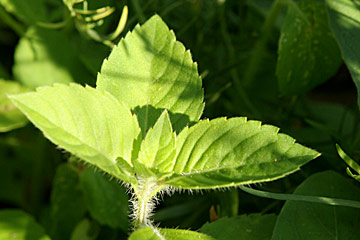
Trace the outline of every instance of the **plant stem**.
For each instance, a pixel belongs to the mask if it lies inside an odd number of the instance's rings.
[[[2,19],[4,23],[8,25],[11,29],[13,29],[15,33],[19,36],[23,36],[25,34],[26,28],[12,18],[4,8],[0,6],[0,19]]]
[[[155,207],[157,193],[162,190],[163,186],[159,185],[156,179],[152,178],[146,178],[138,180],[138,185],[133,187],[135,195],[134,199],[132,200],[133,204],[134,228],[136,230],[145,227],[152,226],[152,222],[151,222],[150,218]]]
[[[333,198],[324,197],[312,196],[308,196],[293,194],[288,194],[272,193],[253,189],[243,186],[239,186],[240,189],[250,194],[261,197],[279,200],[285,200],[300,201],[314,203],[318,203],[335,206],[343,206],[347,207],[360,208],[360,202],[358,201],[349,200]]]
[[[266,18],[261,30],[261,37],[256,43],[254,47],[252,56],[251,57],[247,67],[248,71],[245,74],[243,81],[243,85],[248,87],[258,71],[259,67],[265,51],[267,42],[269,38],[271,31],[283,4],[282,5],[282,0],[275,0],[267,17]]]

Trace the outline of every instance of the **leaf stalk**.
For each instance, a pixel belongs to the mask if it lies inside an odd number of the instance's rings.
[[[143,179],[138,179],[138,184],[135,186],[133,186],[134,195],[132,200],[133,210],[133,224],[135,230],[140,229],[146,227],[152,227],[152,222],[150,219],[157,202],[156,196],[164,187],[163,185],[159,185],[158,181],[154,178],[147,178]]]

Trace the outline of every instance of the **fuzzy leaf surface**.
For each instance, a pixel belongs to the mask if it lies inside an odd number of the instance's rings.
[[[171,123],[166,109],[159,118],[155,124],[153,128],[149,129],[145,138],[142,142],[138,158],[135,161],[134,165],[137,166],[136,162],[140,164],[139,168],[137,168],[137,172],[141,171],[143,174],[147,174],[147,172],[153,170],[153,174],[156,174],[158,168],[162,172],[168,172],[171,170],[176,152],[175,145],[175,133],[173,133]]]
[[[11,96],[11,99],[15,104],[45,135],[49,139],[60,147],[79,157],[83,160],[98,167],[104,171],[126,182],[135,182],[131,160],[131,154],[133,141],[138,135],[140,131],[137,122],[136,117],[132,115],[129,109],[108,93],[99,91],[90,87],[85,87],[75,84],[66,85],[60,84],[56,84],[52,87],[40,87],[34,92]]]
[[[22,211],[18,210],[0,210],[0,239],[5,240],[50,240],[50,238],[46,235],[44,230],[33,218],[33,217]]]
[[[101,73],[98,75],[97,88],[109,92],[122,102],[126,103],[130,108],[136,112],[143,131],[143,137],[147,130],[153,125],[164,109],[172,113],[171,118],[175,130],[180,130],[191,121],[197,121],[201,115],[204,107],[202,83],[197,70],[197,64],[192,61],[190,52],[185,50],[183,44],[177,41],[173,32],[167,26],[159,16],[155,15],[141,26],[137,25],[132,32],[128,33],[113,50],[108,59],[104,61],[101,69]],[[149,109],[149,105],[153,107]]]
[[[176,143],[177,155],[176,155],[172,171],[175,174],[165,179],[165,183],[175,187],[199,189],[204,188],[211,188],[231,186],[242,184],[270,181],[283,177],[297,170],[304,164],[317,157],[319,153],[296,143],[294,139],[284,134],[278,133],[279,129],[269,125],[261,125],[261,122],[255,121],[249,121],[245,118],[219,118],[211,121],[207,120],[201,121],[192,127],[186,128],[177,136]]]
[[[357,88],[358,96],[358,104],[360,107],[360,47],[359,43],[360,35],[360,12],[359,3],[355,1],[349,0],[327,0],[328,9],[330,24],[331,28],[340,47],[342,54],[344,60],[350,72],[354,82]]]
[[[14,94],[29,91],[16,82],[12,81],[8,81],[0,79],[0,132],[4,132],[12,130],[16,128],[24,126],[28,122],[26,118],[5,95],[9,94]]]
[[[174,229],[170,229],[160,228],[156,229],[156,233],[151,227],[147,227],[139,230],[135,232],[130,235],[129,240],[196,240],[215,240],[215,239],[202,233],[195,232],[195,231],[186,230]]]
[[[298,3],[298,9],[289,6],[288,12],[283,24],[279,41],[278,60],[276,70],[276,74],[278,78],[279,91],[283,95],[289,95],[302,93],[311,89],[327,80],[336,73],[341,63],[341,55],[336,41],[330,29],[325,4],[317,1],[309,0],[305,0]]]

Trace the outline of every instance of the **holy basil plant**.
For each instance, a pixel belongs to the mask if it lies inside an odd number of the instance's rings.
[[[192,60],[190,52],[178,41],[159,16],[154,16],[141,26],[136,26],[112,51],[109,57],[104,62],[98,75],[96,88],[74,84],[59,84],[37,88],[35,92],[31,92],[10,96],[12,101],[47,138],[60,147],[125,183],[132,189],[134,229],[142,232],[132,234],[131,239],[165,239],[162,235],[171,235],[171,239],[211,239],[203,234],[182,230],[157,229],[152,224],[150,218],[154,205],[154,198],[161,192],[179,189],[213,189],[275,180],[294,172],[304,164],[318,156],[317,152],[296,143],[294,139],[284,134],[278,133],[279,129],[269,125],[263,125],[258,121],[249,121],[244,117],[208,119],[200,120],[204,108],[202,82],[197,70],[197,65]]]

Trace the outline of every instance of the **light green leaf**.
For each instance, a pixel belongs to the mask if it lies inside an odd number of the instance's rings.
[[[50,85],[54,83],[68,83],[72,82],[89,83],[87,84],[94,83],[94,79],[79,60],[77,50],[73,44],[62,32],[46,29],[39,27],[31,27],[27,32],[20,40],[16,48],[14,59],[15,62],[13,68],[15,79],[19,81],[28,87],[33,88],[46,85]]]
[[[133,31],[127,34],[113,50],[108,59],[103,62],[101,72],[98,76],[97,87],[99,89],[108,91],[121,101],[125,103],[133,110],[137,113],[140,125],[143,130],[143,136],[145,136],[145,132],[153,125],[164,109],[168,110],[170,115],[174,130],[179,131],[190,122],[197,121],[200,117],[204,108],[203,99],[203,91],[201,85],[201,79],[198,74],[197,68],[197,64],[192,61],[191,55],[180,42],[176,41],[174,33],[168,29],[166,25],[159,16],[155,15],[142,26],[137,25]]]
[[[327,80],[336,73],[341,63],[341,54],[329,26],[328,21],[325,4],[317,1],[309,0],[305,0],[298,3],[298,9],[290,6],[282,28],[279,43],[279,52],[276,73],[278,80],[279,90],[282,95],[289,95],[301,93],[309,90]]]
[[[137,167],[136,163],[140,163],[141,167],[136,168],[138,174],[141,170],[141,172],[146,175],[148,171],[153,170],[153,173],[160,172],[168,172],[171,170],[174,163],[173,161],[176,153],[175,146],[175,133],[173,133],[171,124],[168,113],[165,109],[162,114],[157,121],[154,126],[154,127],[149,130],[145,138],[142,142],[138,158],[134,162],[135,167]],[[159,179],[162,175],[158,175]]]
[[[360,232],[359,223],[360,210],[353,208],[315,203],[310,203],[295,201],[287,201],[281,211],[274,229],[273,240],[284,239],[301,240],[305,239],[332,240],[358,239]],[[323,172],[315,174],[305,180],[296,190],[293,194],[320,196],[360,201],[360,189],[342,176],[337,173],[330,171]]]
[[[360,36],[360,12],[359,5],[356,1],[348,0],[327,0],[329,18],[331,28],[340,47],[342,54],[344,60],[350,72],[354,82],[357,88],[358,94],[358,104],[360,107],[360,46],[359,42]]]
[[[42,227],[34,221],[33,217],[22,211],[18,210],[0,210],[0,239],[3,240],[50,240],[49,236],[46,236],[44,231]]]
[[[158,229],[154,228],[146,227],[135,232],[130,235],[129,240],[194,240],[215,240],[215,239],[204,234],[192,231],[187,230],[173,229]]]
[[[246,118],[219,118],[211,121],[205,120],[198,123],[190,128],[185,128],[179,135],[176,140],[177,154],[175,158],[175,163],[172,170],[175,174],[165,179],[165,183],[175,187],[186,188],[211,188],[222,187],[253,183],[259,182],[270,181],[283,177],[298,170],[302,165],[319,156],[319,153],[296,143],[294,139],[284,134],[278,134],[279,129],[269,125],[262,125],[257,121],[247,121]]]
[[[128,108],[118,101],[112,96],[106,92],[101,92],[88,86],[86,88],[76,84],[65,85],[61,84],[56,84],[52,87],[38,87],[36,92],[32,92],[10,97],[15,104],[45,135],[49,139],[60,147],[79,157],[85,161],[98,167],[104,171],[126,182],[136,183],[133,171],[131,160],[131,154],[133,142],[140,132],[137,122],[136,117],[131,114]]]
[[[271,239],[272,233],[275,225],[276,219],[276,215],[272,214],[263,215],[259,214],[252,214],[248,215],[243,215],[235,217],[229,218],[221,218],[211,223],[207,223],[200,228],[199,231],[213,237],[218,240],[240,239],[249,240],[264,240]]]
[[[69,239],[72,232],[77,225],[86,213],[86,208],[83,195],[79,187],[79,175],[77,170],[69,164],[63,164],[57,167],[51,194],[51,203],[50,208],[49,221],[47,221],[48,227],[46,227],[47,231],[54,240]]]
[[[27,123],[27,119],[15,106],[7,97],[6,94],[12,94],[21,93],[29,91],[16,82],[12,81],[8,81],[0,79],[0,132],[4,132],[12,130],[23,126]]]
[[[129,219],[128,215],[129,209],[129,199],[124,188],[116,181],[112,181],[106,176],[100,172],[96,172],[92,169],[89,168],[81,173],[80,182],[90,214],[92,218],[99,222],[100,224],[107,225],[113,228],[120,228],[122,231],[127,232],[129,227]]]

